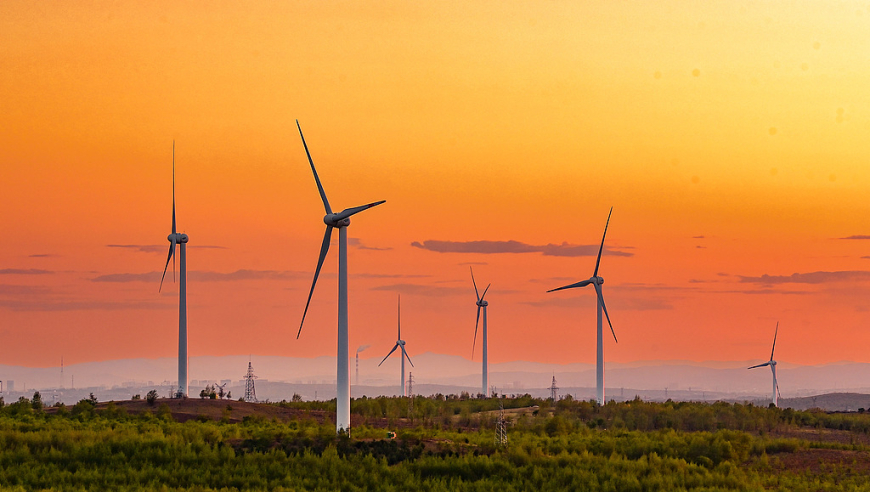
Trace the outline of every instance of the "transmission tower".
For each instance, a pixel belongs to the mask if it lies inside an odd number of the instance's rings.
[[[413,376],[411,372],[409,372],[409,376],[407,384],[407,387],[409,410],[408,414],[409,418],[413,419],[413,408],[414,404],[413,391]]]
[[[556,402],[557,398],[557,390],[559,389],[556,385],[556,380],[554,374],[552,380],[552,381],[550,389],[550,398],[554,401],[552,402]]]
[[[496,425],[496,429],[495,442],[497,446],[506,446],[508,441],[507,439],[506,422],[504,412],[503,400],[499,400],[500,405],[499,414]]]
[[[244,400],[247,402],[252,402],[257,403],[258,401],[256,395],[255,386],[255,382],[254,380],[258,377],[253,373],[252,363],[249,361],[247,372],[244,378],[245,380],[245,391]]]

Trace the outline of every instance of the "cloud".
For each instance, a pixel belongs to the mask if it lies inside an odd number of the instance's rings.
[[[363,278],[372,278],[376,279],[387,278],[427,278],[432,277],[432,275],[416,274],[383,274],[363,273],[358,274],[351,274],[352,277]]]
[[[55,257],[59,257],[59,255],[53,254],[32,254],[27,257],[34,258],[44,258]]]
[[[870,240],[870,235],[853,235],[851,236],[839,238],[837,239],[846,240]]]
[[[135,250],[139,252],[151,253],[166,252],[168,251],[168,247],[165,245],[126,245],[110,244],[106,247],[113,248],[119,248]]]
[[[107,247],[134,250],[138,252],[151,253],[168,253],[169,243],[162,245],[123,245],[113,244],[107,245]],[[187,246],[194,249],[229,249],[223,246],[207,245],[201,245],[196,244],[192,245]]]
[[[386,291],[397,292],[412,295],[419,295],[433,297],[442,297],[458,295],[468,295],[468,289],[464,288],[429,285],[423,285],[400,283],[375,287],[370,290],[377,291]]]
[[[0,284],[0,296],[9,296],[13,297],[18,296],[22,296],[24,297],[43,294],[50,292],[48,288],[41,286],[28,286],[22,285]]]
[[[250,270],[242,269],[234,272],[226,273],[207,271],[192,271],[188,273],[189,280],[203,282],[241,281],[246,280],[281,280],[302,278],[312,274],[304,272],[260,270]],[[109,274],[96,277],[91,281],[98,282],[117,282],[121,283],[132,282],[159,282],[162,272],[161,270],[137,274],[131,273]]]
[[[18,269],[11,268],[7,269],[0,269],[0,274],[15,275],[32,275],[53,274],[54,272],[46,270],[38,269]]]
[[[361,250],[382,251],[392,250],[394,248],[388,247],[383,247],[383,248],[364,245],[359,238],[348,238],[348,246],[356,248]]]
[[[664,299],[658,298],[620,297],[610,299],[605,294],[605,301],[613,323],[614,312],[627,311],[670,310],[674,306]],[[595,307],[594,295],[583,297],[555,297],[541,301],[529,301],[522,303],[536,307],[546,307],[569,308],[577,309],[587,307],[591,310]]]
[[[700,235],[696,236],[692,236],[693,239],[703,239],[707,238],[703,235]]]
[[[870,272],[866,271],[836,271],[832,272],[820,271],[807,273],[795,273],[789,276],[773,276],[765,274],[759,277],[743,276],[738,276],[741,283],[756,283],[769,285],[778,284],[794,283],[803,284],[819,284],[831,282],[870,281]]]
[[[13,311],[38,311],[42,312],[55,311],[102,310],[107,311],[132,310],[148,310],[175,309],[177,305],[171,302],[145,301],[120,302],[98,301],[72,301],[64,300],[48,299],[46,300],[26,300],[22,301],[10,300],[0,300],[0,308],[7,308]]]
[[[532,245],[513,240],[505,241],[451,241],[427,240],[421,243],[417,241],[412,242],[410,246],[441,253],[470,253],[489,254],[512,253],[541,253],[546,256],[574,257],[585,256],[597,256],[599,245],[572,245],[566,242],[559,245],[550,243],[546,245]],[[604,254],[615,256],[633,256],[632,253],[614,250],[605,246]]]

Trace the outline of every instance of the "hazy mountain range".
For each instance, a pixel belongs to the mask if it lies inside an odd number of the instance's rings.
[[[629,399],[639,394],[644,399],[765,399],[771,394],[771,376],[768,368],[745,369],[761,360],[700,362],[675,360],[653,361],[626,363],[607,363],[606,368],[607,399]],[[177,369],[176,358],[128,359],[75,364],[64,367],[62,376],[60,367],[38,368],[0,365],[0,374],[7,397],[32,394],[34,390],[62,393],[62,401],[79,398],[79,391],[92,390],[102,399],[123,398],[155,388],[167,393],[174,384]],[[301,358],[239,355],[218,357],[206,356],[190,358],[190,393],[195,396],[208,382],[227,381],[235,397],[243,396],[244,376],[250,359],[257,377],[257,388],[259,399],[288,400],[295,391],[305,398],[334,398],[335,362],[334,357]],[[554,376],[561,395],[570,394],[578,398],[591,398],[594,393],[595,369],[593,364],[551,364],[522,361],[489,364],[490,385],[502,394],[529,393],[538,396],[547,396]],[[794,398],[836,392],[870,393],[870,364],[846,362],[812,366],[779,363],[777,369],[782,398]],[[437,393],[479,392],[481,388],[480,363],[459,356],[426,353],[412,356],[415,366],[406,365],[406,370],[413,374],[414,393],[426,395]],[[381,357],[360,359],[358,380],[354,360],[350,364],[353,396],[393,395],[399,391],[399,362],[393,357],[378,367]],[[14,390],[10,392],[9,381],[14,381]]]

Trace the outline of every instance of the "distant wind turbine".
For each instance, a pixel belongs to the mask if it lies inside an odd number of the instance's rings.
[[[414,366],[405,349],[406,342],[401,337],[400,308],[400,297],[399,295],[398,310],[398,334],[396,343],[392,349],[381,362],[379,366],[383,364],[389,356],[399,348],[401,349],[400,359],[401,361],[401,371],[400,375],[401,391],[401,397],[407,396],[405,382],[405,357],[413,368]]]
[[[485,396],[489,396],[488,375],[488,363],[487,323],[487,310],[488,302],[484,298],[491,284],[487,285],[482,295],[479,294],[473,274],[473,269],[470,267],[472,279],[477,299],[476,303],[477,307],[477,318],[474,337],[472,353],[472,361],[476,342],[476,337],[482,309],[483,313],[482,349],[482,389],[481,393]]]
[[[603,277],[598,276],[598,272],[602,255],[604,242],[612,210],[611,206],[598,254],[593,276],[587,280],[550,290],[549,292],[573,288],[584,287],[590,284],[594,286],[597,296],[597,350],[596,373],[596,395],[598,403],[603,405],[605,402],[604,379],[603,329],[602,316],[602,310],[606,317],[615,341],[618,342],[607,311],[602,293]]]
[[[748,369],[759,368],[757,367],[770,366],[772,373],[772,402],[774,406],[778,406],[779,389],[776,377],[776,368],[777,362],[773,359],[777,334],[778,334],[778,323],[777,321],[771,354],[769,361],[761,364],[749,367]]]
[[[297,336],[299,338],[319,274],[329,248],[333,229],[337,228],[339,232],[339,271],[338,316],[337,371],[337,392],[336,431],[350,431],[350,395],[348,339],[348,306],[347,281],[348,277],[347,260],[347,228],[350,224],[350,216],[384,203],[384,200],[357,207],[346,209],[338,213],[333,213],[322,185],[317,174],[300,126],[297,119],[297,127],[326,212],[323,221],[326,225],[326,229],[321,248],[312,284]]]
[[[186,290],[186,246],[189,238],[185,233],[177,234],[176,221],[175,184],[175,165],[174,152],[175,142],[173,141],[172,155],[173,173],[172,204],[172,232],[167,238],[170,243],[168,256],[158,292],[162,291],[162,284],[165,277],[169,262],[173,260],[176,245],[180,245],[179,298],[179,331],[178,354],[178,385],[174,397],[179,398],[188,397],[188,348]],[[175,263],[173,262],[174,271],[173,280],[175,277]]]
[[[359,385],[359,353],[365,350],[371,346],[367,344],[361,346],[356,350],[355,359],[356,380],[356,384]]]

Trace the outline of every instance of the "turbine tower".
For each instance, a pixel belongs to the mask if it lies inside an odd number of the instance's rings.
[[[384,203],[384,200],[357,207],[349,208],[337,213],[333,213],[318,176],[298,121],[297,126],[326,213],[323,219],[326,228],[312,284],[297,336],[299,339],[304,321],[319,274],[329,248],[333,229],[337,228],[339,232],[339,278],[338,301],[337,381],[337,389],[336,432],[342,431],[349,432],[350,426],[350,394],[348,340],[348,307],[347,280],[348,276],[347,263],[347,228],[350,224],[350,216]]]
[[[404,376],[405,372],[405,357],[413,368],[414,366],[405,349],[406,342],[401,339],[400,314],[400,297],[399,295],[398,314],[398,337],[396,343],[392,349],[379,364],[379,368],[383,363],[397,348],[401,348],[400,361],[401,359],[401,375],[400,373],[401,396],[403,397],[407,396]]]
[[[482,349],[482,393],[485,397],[489,397],[488,374],[488,362],[487,323],[487,310],[488,302],[484,298],[491,284],[487,285],[482,296],[479,294],[473,274],[473,269],[470,267],[472,279],[477,299],[476,303],[477,307],[477,318],[474,337],[472,353],[472,359],[473,361],[474,350],[476,343],[476,337],[482,309],[483,313]]]
[[[615,341],[618,342],[609,317],[606,308],[602,292],[602,288],[604,281],[603,277],[598,276],[598,272],[602,255],[604,242],[612,210],[611,206],[598,254],[594,271],[592,277],[586,280],[547,291],[550,292],[573,288],[584,287],[590,284],[594,286],[597,297],[597,350],[596,373],[596,396],[598,403],[602,405],[605,403],[604,376],[603,332],[602,311],[606,317]]]
[[[178,385],[174,394],[174,398],[185,398],[188,394],[188,350],[186,290],[186,245],[188,241],[188,237],[185,233],[177,234],[176,221],[175,190],[175,167],[174,152],[175,142],[173,141],[172,155],[173,171],[172,206],[172,228],[171,233],[167,238],[170,243],[168,256],[158,292],[162,291],[162,285],[169,263],[173,259],[176,245],[180,247],[179,292],[179,330],[178,353]],[[175,265],[173,261],[173,270],[175,279]]]
[[[778,323],[777,321],[771,354],[769,361],[761,364],[749,367],[748,369],[751,369],[766,366],[770,366],[772,374],[772,402],[774,406],[778,406],[779,389],[776,377],[776,366],[777,362],[773,359],[777,334],[778,332]]]

